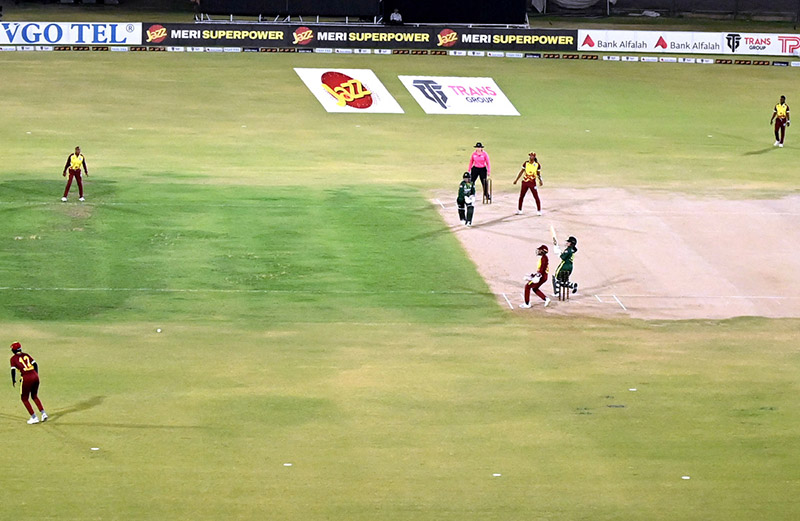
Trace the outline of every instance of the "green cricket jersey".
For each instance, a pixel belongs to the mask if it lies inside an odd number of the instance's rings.
[[[471,196],[475,196],[476,192],[474,184],[467,180],[463,180],[460,185],[459,188],[457,200],[462,203],[466,197]]]

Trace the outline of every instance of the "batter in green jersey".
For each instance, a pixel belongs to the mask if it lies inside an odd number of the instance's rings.
[[[475,189],[474,181],[471,181],[471,176],[469,172],[465,172],[463,175],[463,179],[459,186],[457,202],[459,216],[461,223],[471,228],[474,213]]]
[[[577,240],[574,236],[570,236],[566,242],[566,246],[563,252],[556,245],[556,252],[559,256],[561,260],[553,277],[553,285],[554,293],[557,297],[559,287],[563,286],[572,290],[573,294],[577,292],[578,283],[570,283],[569,279],[573,269],[573,265],[574,257],[577,251]]]

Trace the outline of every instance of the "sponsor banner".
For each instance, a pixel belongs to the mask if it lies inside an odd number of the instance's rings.
[[[775,33],[721,33],[699,32],[657,31],[578,30],[577,49],[582,51],[704,54],[728,54],[778,56],[800,55],[800,35],[794,35]]]
[[[140,45],[142,38],[142,23],[106,23],[72,22],[59,23],[53,22],[0,22],[0,45]]]
[[[751,55],[778,56],[800,55],[800,35],[792,35],[776,33],[740,33],[731,32],[723,34],[725,54]]]
[[[397,76],[424,111],[428,114],[455,114],[516,116],[520,115],[509,99],[504,94],[492,78],[474,77]]]
[[[719,54],[723,52],[721,33],[637,31],[593,30],[578,30],[578,50],[587,51],[636,52],[659,53],[696,53]]]
[[[413,27],[356,26],[339,24],[313,25],[283,25],[279,26],[250,23],[238,24],[223,23],[210,25],[162,23],[144,23],[142,36],[143,44],[173,46],[234,46],[331,48],[433,49],[511,50],[522,51],[529,50],[576,51],[577,30],[471,28],[436,26]]]
[[[446,28],[434,28],[434,43],[437,48],[450,48],[531,51],[535,50],[544,51],[575,51],[577,34],[576,30],[514,29]]]
[[[295,68],[295,71],[307,87],[328,112],[341,113],[403,113],[404,111],[377,77],[374,72],[368,69]]]

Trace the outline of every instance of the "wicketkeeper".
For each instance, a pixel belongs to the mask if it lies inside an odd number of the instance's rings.
[[[538,297],[544,301],[544,308],[550,304],[550,300],[540,289],[542,285],[546,282],[548,275],[548,269],[549,261],[547,256],[548,248],[546,245],[540,245],[536,251],[539,258],[536,272],[532,273],[525,277],[524,299],[524,303],[518,307],[528,309],[532,307],[530,302],[531,292],[535,293]]]
[[[457,199],[458,212],[461,223],[471,228],[473,219],[475,196],[476,192],[474,183],[471,180],[471,176],[469,172],[465,172],[463,175],[463,179],[459,187]]]

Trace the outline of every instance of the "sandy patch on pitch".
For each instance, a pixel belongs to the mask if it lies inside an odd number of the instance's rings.
[[[437,192],[432,198],[447,224],[460,241],[501,304],[510,310],[509,300],[515,312],[628,317],[646,319],[719,319],[739,316],[800,317],[800,256],[795,245],[800,244],[800,196],[791,196],[776,200],[741,200],[692,198],[682,194],[644,192],[612,188],[598,189],[540,189],[544,216],[536,216],[532,198],[527,196],[524,215],[514,215],[519,193],[496,193],[493,205],[477,204],[473,228],[466,228],[459,223],[453,193]],[[535,246],[551,243],[549,225],[555,226],[560,241],[573,234],[579,241],[572,280],[579,282],[579,292],[568,302],[554,301],[546,311],[539,300],[532,310],[520,310],[524,275],[535,269]],[[555,266],[558,260],[551,248],[550,261]],[[553,290],[547,281],[548,295]]]

